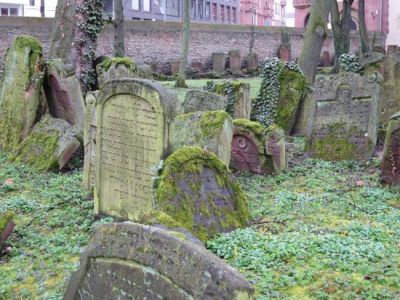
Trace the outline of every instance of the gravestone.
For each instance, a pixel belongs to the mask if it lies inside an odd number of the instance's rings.
[[[228,54],[229,58],[229,67],[230,71],[234,74],[240,74],[241,70],[241,59],[240,50],[230,50]]]
[[[330,55],[329,51],[323,51],[322,60],[322,65],[323,67],[332,66],[333,63]]]
[[[250,53],[245,57],[247,73],[252,73],[257,71],[258,70],[259,60],[258,55],[255,53]]]
[[[391,184],[400,185],[400,113],[396,113],[398,114],[393,115],[389,123],[385,139],[383,155],[381,169],[381,174],[382,178],[386,183]]]
[[[63,66],[61,61],[57,60],[52,60],[47,63],[46,73],[44,83],[44,89],[50,113],[54,118],[65,119],[70,125],[75,125],[83,132],[84,120],[84,101],[79,81],[75,75],[75,70],[73,65]]]
[[[4,246],[5,242],[7,239],[11,234],[15,226],[14,222],[13,221],[14,214],[10,211],[5,211],[7,212],[1,212],[0,215],[0,253]]]
[[[101,88],[107,81],[109,81],[118,78],[137,78],[139,77],[138,73],[138,69],[135,63],[131,58],[127,57],[117,57],[115,58],[109,58],[105,59],[102,63],[97,65],[96,69],[98,77],[98,83]]]
[[[39,42],[35,38],[27,36],[18,36],[14,41],[12,45],[7,51],[5,59],[4,72],[0,82],[0,147],[10,151],[14,150],[22,140],[28,136],[35,122],[40,103],[40,92],[42,85],[41,67],[42,63],[42,48]]]
[[[249,216],[247,201],[240,187],[224,163],[213,154],[198,147],[181,147],[165,160],[162,172],[156,186],[156,208],[170,216],[202,241],[206,241],[218,233],[231,231],[237,228],[246,226]]]
[[[172,152],[184,146],[197,146],[209,152],[214,153],[217,157],[223,161],[226,166],[229,166],[231,151],[231,144],[233,131],[232,124],[232,120],[228,113],[221,111],[209,111],[207,112],[199,112],[180,115],[176,117],[171,127],[170,141],[172,150]]]
[[[89,92],[86,96],[85,116],[84,129],[84,155],[83,178],[83,186],[86,191],[92,191],[94,187],[95,183],[95,169],[96,147],[96,135],[97,131],[96,110],[96,106],[98,91],[93,92]]]
[[[218,73],[224,73],[225,71],[225,64],[226,54],[224,53],[212,53],[212,58],[213,72]]]
[[[193,89],[186,92],[185,98],[182,104],[183,109],[185,114],[186,113],[202,111],[225,110],[227,103],[227,99],[217,94],[202,90],[197,89]]]
[[[179,72],[180,64],[180,60],[173,60],[173,62],[172,60],[170,64],[171,66],[171,73],[172,75],[180,73]]]
[[[94,196],[95,200],[95,212],[99,214],[105,214],[127,219],[136,220],[142,214],[153,210],[154,199],[153,194],[153,180],[157,175],[157,169],[167,152],[168,146],[168,135],[170,123],[174,119],[175,101],[165,89],[151,81],[135,79],[117,79],[111,81],[107,81],[100,90],[97,98],[96,111],[97,130],[96,143],[96,175]]]
[[[283,130],[278,127],[273,125],[267,128],[256,122],[243,119],[238,119],[233,122],[234,126],[234,130],[232,142],[232,152],[230,164],[230,168],[239,171],[246,171],[262,175],[276,174],[279,173],[286,168],[286,154],[284,136]]]
[[[228,82],[216,83],[214,86],[213,92],[225,96],[227,100],[227,102],[225,110],[235,119],[239,119],[243,118],[246,119],[250,119],[251,109],[252,103],[250,95],[250,84],[242,82],[230,81],[226,81]]]
[[[291,51],[290,47],[283,45],[281,45],[278,50],[278,58],[282,60],[287,62],[291,61]]]
[[[80,267],[71,277],[63,300],[88,299],[162,299],[181,300],[200,299],[247,300],[253,298],[254,290],[244,277],[217,257],[203,247],[180,238],[177,233],[159,228],[133,223],[114,223],[98,226],[90,242],[81,255]]]
[[[80,146],[80,142],[77,138],[80,134],[80,128],[73,126],[63,119],[54,118],[47,114],[40,122],[36,123],[32,131],[25,140],[21,142],[13,153],[12,160],[29,165],[38,171],[61,170],[67,163]]]
[[[395,45],[388,45],[387,48],[387,54],[389,55],[391,54],[399,51],[399,46]]]
[[[369,158],[374,151],[377,139],[377,133],[379,122],[381,95],[381,88],[379,82],[379,74],[375,73],[364,76],[354,73],[344,72],[336,75],[320,75],[316,78],[313,97],[316,99],[316,113],[311,140],[311,154],[315,157],[331,160],[364,160]]]

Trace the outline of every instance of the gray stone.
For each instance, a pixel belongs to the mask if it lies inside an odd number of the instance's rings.
[[[192,89],[187,92],[184,101],[182,105],[184,113],[196,112],[201,111],[225,110],[227,103],[226,98],[217,94],[202,90],[196,89]]]
[[[252,299],[254,290],[244,277],[221,260],[201,246],[194,244],[181,238],[181,234],[154,227],[132,223],[112,223],[97,227],[89,244],[81,255],[80,268],[72,275],[63,300],[88,299],[169,299],[173,300],[188,299],[212,299],[241,300]]]
[[[225,71],[225,63],[226,55],[225,53],[221,53],[217,52],[219,53],[212,53],[212,55],[213,71],[216,73],[224,73]]]
[[[240,50],[230,50],[228,54],[229,58],[229,67],[230,71],[234,74],[240,74],[241,72],[241,59]]]
[[[389,184],[400,185],[400,114],[399,112],[392,116],[390,121],[388,125],[384,147],[381,168],[381,174],[382,180]]]
[[[98,83],[100,88],[107,82],[119,78],[139,78],[138,70],[136,65],[134,61],[130,58],[126,57],[122,58],[116,57],[118,58],[107,58],[101,63],[96,66],[96,69],[98,77]]]
[[[362,54],[358,57],[358,61],[361,65],[365,66],[371,64],[377,63],[382,61],[385,59],[385,55],[381,53],[377,52],[368,52],[370,53]]]

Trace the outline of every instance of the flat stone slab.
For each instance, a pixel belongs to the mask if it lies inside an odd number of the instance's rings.
[[[70,279],[64,300],[83,299],[169,299],[173,300],[188,299],[236,299],[241,300],[252,299],[254,290],[244,277],[217,257],[203,247],[182,238],[182,234],[154,227],[128,222],[101,225],[95,229],[95,233],[90,242],[81,255],[80,266]]]

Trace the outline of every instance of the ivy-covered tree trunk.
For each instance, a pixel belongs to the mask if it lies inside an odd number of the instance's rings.
[[[314,81],[316,72],[320,58],[320,53],[325,39],[327,35],[327,26],[329,7],[329,0],[319,0],[317,1],[313,1],[312,4],[310,18],[308,26],[305,33],[304,40],[303,48],[299,60],[299,64],[305,75],[311,85]]]
[[[358,0],[358,9],[359,29],[361,45],[361,51],[362,53],[366,53],[370,52],[369,42],[368,40],[368,36],[365,19],[365,1],[363,0]]]
[[[187,86],[185,82],[186,77],[186,73],[188,61],[189,42],[190,38],[190,16],[189,12],[190,2],[189,0],[184,0],[183,3],[183,17],[182,21],[183,25],[182,30],[182,51],[178,77],[175,84],[175,87],[187,88]]]
[[[102,0],[59,0],[56,10],[55,22],[51,40],[50,58],[55,59],[61,59],[64,64],[72,64],[75,68],[76,74],[80,81],[83,93],[86,94],[96,82],[94,66],[94,62],[97,39],[103,27],[103,4]]]
[[[114,10],[115,16],[113,24],[114,26],[114,49],[115,57],[124,57],[125,55],[125,50],[124,43],[125,45],[124,32],[124,21],[123,4],[122,0],[115,0],[114,3]]]

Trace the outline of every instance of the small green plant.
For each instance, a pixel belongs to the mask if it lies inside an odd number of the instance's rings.
[[[340,69],[345,71],[348,72],[361,73],[363,66],[357,62],[357,56],[350,54],[342,54],[339,58],[339,65]]]

